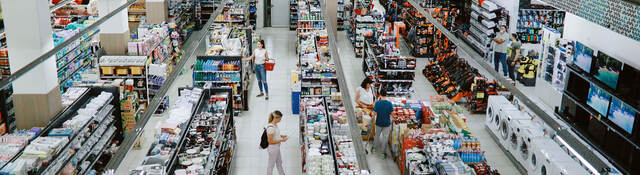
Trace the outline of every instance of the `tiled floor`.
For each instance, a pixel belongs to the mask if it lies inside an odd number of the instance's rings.
[[[255,97],[259,92],[259,88],[255,82],[251,84],[249,96],[249,110],[242,113],[236,120],[236,125],[238,137],[238,143],[237,152],[232,163],[232,174],[239,175],[265,174],[267,165],[268,156],[266,151],[259,148],[259,143],[263,128],[267,123],[267,118],[269,113],[275,110],[279,110],[285,115],[279,126],[281,133],[289,136],[289,140],[281,145],[281,150],[285,172],[290,175],[301,174],[302,168],[301,152],[299,144],[299,122],[298,115],[293,115],[291,105],[291,71],[296,69],[297,57],[295,53],[296,33],[285,28],[267,28],[259,31],[264,41],[270,57],[276,58],[276,66],[273,72],[267,72],[267,78],[269,89],[269,100],[266,100],[262,97]],[[274,174],[278,172],[274,168]]]

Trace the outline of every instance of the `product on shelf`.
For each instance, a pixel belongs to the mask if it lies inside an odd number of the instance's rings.
[[[480,147],[480,143],[467,126],[463,114],[451,110],[455,104],[451,101],[439,101],[444,98],[437,97],[429,101],[413,100],[409,100],[405,98],[389,98],[394,106],[394,111],[392,117],[392,122],[390,140],[391,150],[392,155],[395,159],[402,174],[435,174],[440,173],[449,174],[454,172],[465,174],[471,174],[484,170],[492,171],[486,164],[484,152]],[[443,105],[450,107],[448,108],[437,107]],[[435,110],[436,108],[445,110]]]
[[[367,37],[377,37],[383,34],[384,26],[384,19],[382,14],[376,13],[372,13],[368,15],[356,15],[351,21],[352,26],[349,35],[351,39],[355,49],[356,57],[364,57],[364,53],[365,41]]]
[[[413,92],[412,86],[415,74],[416,62],[416,58],[400,56],[399,51],[394,45],[395,37],[385,37],[381,36],[377,41],[371,40],[367,40],[365,43],[365,57],[363,60],[363,72],[365,72],[365,76],[370,77],[375,81],[375,92],[383,91],[387,91],[388,94],[392,96],[410,96]]]
[[[545,27],[549,27],[554,29],[561,33],[563,31],[565,12],[548,7],[543,7],[535,6],[535,8],[529,9],[520,9],[518,15],[517,32],[518,38],[521,42],[525,43],[529,43],[536,44],[541,43],[543,38],[541,30]]]
[[[115,108],[112,104],[115,98],[112,93],[104,91],[84,104],[77,104],[84,106],[73,113],[65,113],[63,117],[68,119],[63,122],[55,122],[43,129],[41,134],[29,143],[19,155],[0,170],[0,173],[17,174],[59,174],[64,168],[73,168],[82,172],[87,171],[96,160],[96,156],[101,155],[104,147],[98,149],[100,146],[112,141],[116,133],[117,127],[113,115]]]
[[[175,104],[169,112],[169,116],[165,121],[161,122],[158,128],[155,128],[155,138],[141,166],[137,168],[139,170],[133,170],[131,171],[147,170],[146,172],[160,171],[159,174],[166,173],[169,169],[176,157],[179,150],[176,150],[185,139],[186,132],[190,132],[189,127],[195,113],[199,109],[205,98],[203,94],[207,93],[201,89],[196,88],[192,89],[180,89],[180,95],[176,101]]]

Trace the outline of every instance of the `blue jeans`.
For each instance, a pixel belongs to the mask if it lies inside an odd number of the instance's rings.
[[[254,67],[254,69],[258,83],[260,90],[261,94],[263,91],[263,85],[264,87],[264,91],[265,91],[267,95],[268,93],[267,79],[265,65],[263,64],[256,64]]]
[[[508,69],[506,61],[506,53],[494,52],[494,67],[496,72],[499,72],[499,64],[502,64],[503,74],[503,76],[507,77],[508,75]]]

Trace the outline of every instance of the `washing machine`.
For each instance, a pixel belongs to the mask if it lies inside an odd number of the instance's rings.
[[[493,96],[489,96],[487,108],[487,113],[485,119],[485,124],[489,129],[495,136],[499,136],[499,131],[498,131],[500,124],[500,118],[498,117],[501,112],[505,110],[516,110],[515,106],[512,105],[504,96],[496,95],[491,95]]]
[[[548,138],[543,131],[541,126],[535,122],[531,120],[517,120],[514,124],[515,127],[509,139],[510,142],[508,147],[514,158],[524,167],[530,157],[532,149],[532,142],[536,140],[541,139]]]
[[[562,175],[585,174],[589,174],[579,163],[571,158],[568,153],[563,150],[559,145],[549,138],[538,138],[531,141],[533,149],[525,166],[527,170],[529,175]]]
[[[519,120],[531,120],[531,118],[527,115],[526,115],[522,112],[514,108],[509,108],[514,106],[512,105],[508,105],[510,106],[505,106],[503,111],[502,111],[498,114],[499,122],[498,134],[497,135],[503,147],[508,148],[509,145],[511,141],[509,139],[515,127],[516,127],[514,123],[515,122]]]

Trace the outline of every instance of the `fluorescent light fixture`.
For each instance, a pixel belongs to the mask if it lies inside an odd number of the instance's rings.
[[[565,146],[571,154],[578,158],[582,165],[586,167],[592,174],[596,175],[600,175],[600,173],[588,162],[580,155],[569,145],[559,136],[556,136],[559,142]]]

